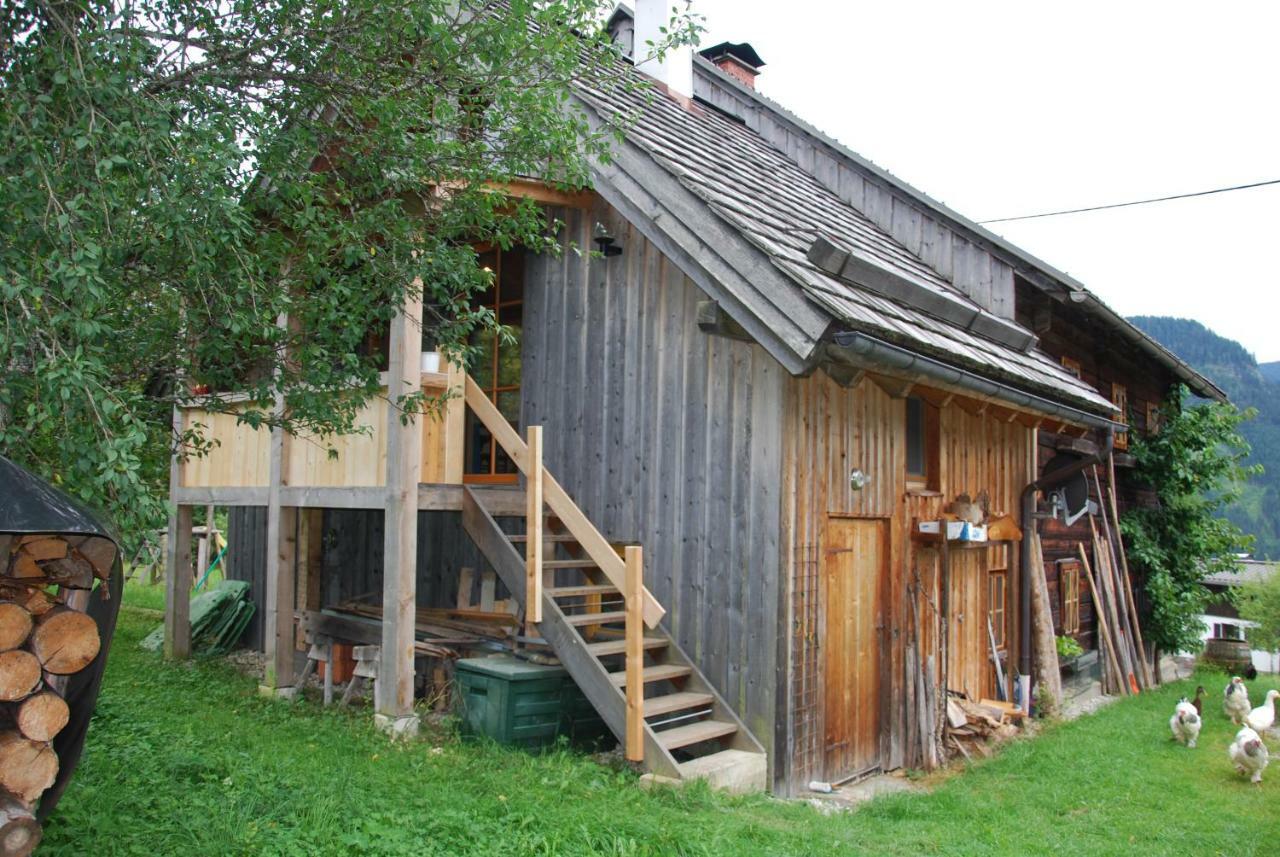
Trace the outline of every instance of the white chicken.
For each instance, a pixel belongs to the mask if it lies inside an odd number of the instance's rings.
[[[1183,697],[1176,706],[1175,711],[1169,722],[1170,727],[1174,740],[1184,743],[1190,748],[1195,748],[1197,739],[1201,728],[1201,720],[1192,704],[1187,698]]]
[[[1242,725],[1245,717],[1250,713],[1251,708],[1246,687],[1239,676],[1234,676],[1224,690],[1224,698],[1223,709],[1225,714],[1237,725]]]
[[[1273,703],[1276,698],[1280,698],[1280,692],[1274,689],[1267,692],[1264,703],[1250,711],[1245,720],[1248,726],[1261,735],[1265,733],[1274,726],[1276,719],[1276,711]]]
[[[1250,777],[1252,783],[1260,783],[1263,771],[1269,763],[1269,752],[1256,731],[1246,726],[1239,731],[1228,749],[1228,756],[1238,772]]]

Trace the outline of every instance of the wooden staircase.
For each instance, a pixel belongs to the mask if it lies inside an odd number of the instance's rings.
[[[525,534],[506,533],[475,493],[464,488],[463,527],[531,618],[537,615],[536,628],[542,644],[550,647],[615,735],[626,746],[628,758],[641,762],[655,775],[678,780],[706,778],[712,785],[744,791],[766,788],[766,758],[763,748],[659,622],[665,611],[641,583],[641,550],[630,546],[623,560],[540,464],[540,432],[531,430],[532,443],[527,446],[479,388],[467,379],[466,402],[529,480]],[[540,497],[551,511],[545,516]]]

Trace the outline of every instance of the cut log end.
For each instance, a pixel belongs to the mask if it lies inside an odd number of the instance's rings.
[[[56,675],[65,675],[77,672],[88,666],[98,654],[100,647],[100,640],[96,623],[86,614],[66,608],[56,608],[40,617],[31,636],[30,648],[47,671]]]
[[[27,805],[33,804],[55,781],[59,766],[57,755],[48,743],[33,741],[14,731],[0,733],[0,787]]]
[[[10,602],[0,602],[0,651],[6,651],[18,648],[25,642],[33,627],[33,620],[29,611],[19,604]]]
[[[43,691],[32,696],[22,702],[17,710],[15,718],[16,724],[24,736],[35,741],[50,741],[65,727],[69,720],[69,708],[63,697],[52,691]]]
[[[2,795],[0,799],[0,857],[28,857],[40,843],[42,836],[42,829],[29,808],[11,795]]]
[[[41,665],[37,657],[29,652],[21,650],[13,650],[0,653],[0,701],[15,701],[25,698],[35,689],[42,677]]]

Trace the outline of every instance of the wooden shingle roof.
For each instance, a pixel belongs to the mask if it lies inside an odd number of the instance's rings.
[[[963,369],[1100,414],[1115,413],[1111,403],[1040,350],[1015,348],[927,312],[882,290],[875,291],[826,272],[808,259],[808,249],[821,237],[888,276],[1009,328],[1014,323],[993,317],[915,255],[741,122],[703,104],[621,86],[583,83],[579,96],[600,121],[623,125],[625,141],[613,162],[597,169],[597,190],[654,234],[665,234],[705,276],[730,294],[728,308],[755,314],[767,333],[776,334],[773,351],[792,371],[814,360],[824,336],[839,328],[861,331]],[[796,299],[820,315],[815,321],[798,309]]]

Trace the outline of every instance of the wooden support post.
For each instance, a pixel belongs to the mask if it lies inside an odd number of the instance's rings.
[[[294,631],[295,587],[298,544],[298,509],[277,504],[268,506],[265,614],[264,619],[264,646],[266,658],[263,691],[270,693],[281,692],[285,695],[291,694],[295,681],[295,635]]]
[[[170,512],[166,545],[165,572],[165,626],[163,651],[167,659],[187,659],[191,653],[191,633],[189,604],[192,576],[191,555],[192,507],[179,505]]]
[[[321,607],[320,594],[320,582],[322,571],[323,533],[323,510],[318,508],[307,508],[298,510],[299,521],[296,612],[318,611]],[[294,636],[297,650],[304,650],[306,646],[305,632],[300,623]]]
[[[194,575],[197,582],[203,577],[208,568],[212,557],[216,555],[212,540],[214,528],[214,505],[207,505],[205,511],[205,517],[204,536],[198,541],[197,560]]]
[[[625,569],[625,633],[626,709],[627,713],[625,750],[628,761],[640,762],[644,761],[644,719],[643,640],[644,628],[643,565],[642,548],[638,546],[627,546],[624,551]]]
[[[176,505],[170,510],[165,547],[165,600],[163,652],[167,659],[187,659],[191,653],[191,637],[189,601],[192,582],[190,546],[192,531],[192,509],[188,506]],[[182,485],[181,461],[176,453],[171,456],[170,469],[170,503]],[[182,410],[174,407],[172,417],[174,439],[181,439],[184,427]]]
[[[444,426],[444,481],[448,484],[462,484],[464,471],[466,405],[464,397],[466,374],[462,367],[454,361],[449,361],[447,372],[447,386],[450,396],[445,405],[442,418]]]
[[[389,349],[387,439],[382,632],[378,683],[375,694],[375,719],[379,727],[396,736],[411,736],[417,732],[417,719],[413,716],[416,601],[416,574],[418,535],[418,490],[422,469],[422,431],[413,418],[402,419],[402,411],[398,404],[402,396],[414,394],[421,389],[421,325],[422,313],[421,282],[415,282],[391,325]]]
[[[527,625],[542,622],[542,593],[543,577],[542,573],[543,551],[543,472],[542,459],[543,443],[542,426],[529,426],[527,439],[528,451],[526,470],[527,520],[526,553],[526,597],[525,612]]]

